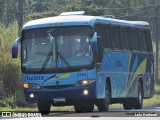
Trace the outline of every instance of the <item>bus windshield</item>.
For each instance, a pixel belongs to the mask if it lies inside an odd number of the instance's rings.
[[[90,66],[93,62],[93,56],[91,48],[91,37],[92,31],[90,27],[86,27],[82,26],[84,27],[56,27],[50,28],[52,27],[46,28],[32,29],[23,31],[22,36],[22,70],[28,71],[39,71],[43,72],[56,70],[76,68],[77,67],[82,69],[87,66]]]

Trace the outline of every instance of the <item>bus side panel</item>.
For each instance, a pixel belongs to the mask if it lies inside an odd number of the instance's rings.
[[[154,84],[155,86],[154,79],[155,81],[154,76],[154,61],[153,52],[151,55],[151,88],[150,97],[152,97],[153,96],[155,91],[154,90]]]
[[[102,99],[105,98],[105,91],[106,81],[105,83],[106,79],[106,74],[105,73],[101,73],[101,71],[98,75],[98,77],[96,83],[96,89],[97,97],[98,99]]]
[[[129,52],[107,51],[107,49],[104,53],[104,55],[102,63],[100,72],[103,73],[105,73],[105,76],[106,78],[109,77],[111,81],[111,97],[114,98],[122,98],[126,97],[127,93],[127,88],[126,90],[127,85],[128,73],[129,67],[128,67],[130,63],[130,59],[131,53]]]
[[[104,76],[100,78],[103,78],[104,80],[108,77],[110,78],[111,82],[111,94],[112,98],[126,98],[130,97],[130,98],[139,96],[138,95],[138,82],[142,77],[144,93],[144,97],[150,97],[152,96],[154,92],[153,88],[154,84],[153,77],[153,71],[151,74],[151,71],[153,67],[153,55],[151,55],[147,53],[137,53],[131,52],[109,51],[105,51],[100,71],[100,73]]]
[[[92,79],[90,78],[95,79],[96,83],[96,89],[95,87],[96,93],[96,99],[101,99],[105,98],[105,83],[106,85],[104,78],[105,80],[104,75],[105,74],[100,74],[100,72],[98,76],[97,74],[97,70],[96,69],[92,69],[94,70],[88,71],[88,79]]]
[[[151,52],[149,55],[148,53],[146,57],[147,57],[146,72],[146,74],[144,80],[145,86],[143,86],[144,88],[144,97],[152,97],[154,93],[154,64],[153,55]]]
[[[145,59],[141,58],[138,53],[132,53],[130,57],[129,71],[128,73],[129,75],[127,85],[127,96],[125,97],[137,97],[138,93],[138,82],[139,78],[143,76],[143,72],[144,74],[146,70],[145,65],[146,67],[146,61],[144,61],[143,60]],[[142,60],[144,62],[142,64]],[[144,55],[143,57],[145,58]]]
[[[127,97],[137,97],[138,95],[138,83],[141,79],[142,80],[144,95],[144,97],[150,97],[151,95],[151,81],[153,81],[151,75],[152,58],[148,53],[132,53],[130,65],[130,68],[129,73],[130,73],[128,81],[127,92]]]

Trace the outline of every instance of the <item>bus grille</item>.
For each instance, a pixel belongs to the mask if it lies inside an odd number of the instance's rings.
[[[48,86],[44,86],[41,88],[52,89],[61,89],[71,87],[73,86],[73,84],[70,84],[66,85],[60,85]]]

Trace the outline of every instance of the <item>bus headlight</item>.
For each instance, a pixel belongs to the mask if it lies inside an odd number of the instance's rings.
[[[83,86],[91,84],[95,82],[95,80],[81,80],[77,82],[76,85],[77,86]]]
[[[30,83],[32,84],[25,84],[24,85],[23,84],[24,88],[33,89],[39,89],[41,87],[37,84],[36,84]]]

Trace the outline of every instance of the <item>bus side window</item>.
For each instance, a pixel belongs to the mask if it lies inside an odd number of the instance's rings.
[[[151,34],[149,30],[147,30],[145,31],[146,39],[146,46],[147,52],[152,52],[153,50],[152,49],[152,45]]]
[[[146,51],[146,42],[145,31],[141,29],[138,30],[138,35],[139,47],[140,51]]]
[[[102,28],[102,35],[103,47],[103,51],[105,48],[112,49],[113,49],[112,42],[110,36],[110,26],[108,25],[104,25]]]
[[[113,44],[113,48],[116,49],[121,49],[122,47],[121,48],[120,35],[120,31],[119,33],[120,27],[118,26],[111,26],[110,32],[111,34],[111,39]]]
[[[128,29],[127,27],[120,27],[120,33],[121,39],[122,49],[125,50],[130,50],[129,42],[129,38]]]
[[[102,35],[102,31],[101,24],[96,24],[94,27],[95,32],[97,32],[97,36],[100,36],[97,38],[98,44],[98,53],[96,54],[94,54],[95,61],[98,63],[100,63],[102,58],[102,53],[103,55],[102,51],[103,53],[102,49],[103,45],[102,47],[102,40],[101,39]]]
[[[129,37],[131,50],[139,51],[138,42],[138,30],[135,28],[130,28],[129,31]]]

